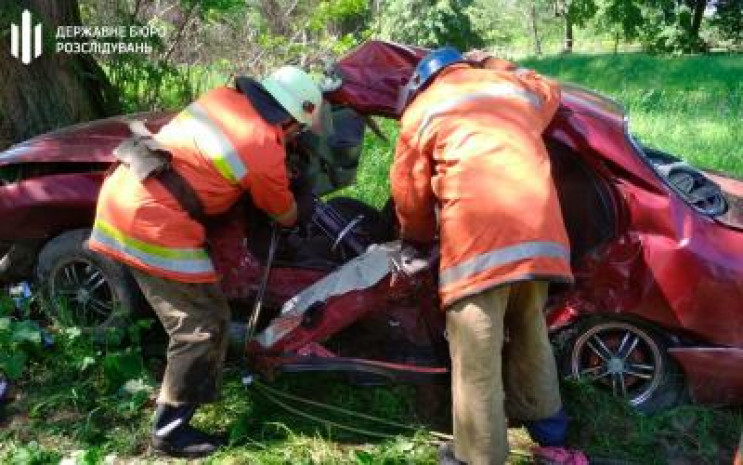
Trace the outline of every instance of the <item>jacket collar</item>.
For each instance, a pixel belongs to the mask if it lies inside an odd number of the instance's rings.
[[[245,77],[238,77],[236,80],[236,86],[238,90],[248,98],[252,105],[263,119],[268,123],[272,125],[279,125],[292,117],[263,87],[260,83],[251,78]]]

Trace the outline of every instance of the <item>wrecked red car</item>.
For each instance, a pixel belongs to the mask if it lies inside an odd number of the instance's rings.
[[[552,288],[547,318],[563,375],[588,379],[648,412],[690,399],[702,403],[737,404],[743,400],[743,181],[701,172],[669,154],[640,145],[629,133],[626,115],[617,103],[584,89],[564,85],[561,107],[545,134],[571,244],[576,284]],[[437,303],[435,251],[414,273],[399,273],[395,266],[395,217],[390,206],[380,211],[354,199],[335,197],[326,202],[318,199],[312,225],[282,232],[268,279],[257,336],[247,348],[255,369],[268,376],[291,371],[344,371],[359,375],[364,382],[388,380],[418,382],[446,381],[448,358],[443,319]],[[143,118],[153,131],[167,122],[172,114],[145,114],[102,120],[59,130],[16,145],[0,155],[0,282],[36,281],[53,307],[59,302],[79,325],[117,325],[144,304],[122,266],[88,251],[84,245],[92,221],[98,189],[112,159],[110,151],[128,135],[127,121]],[[340,59],[328,77],[327,99],[335,105],[332,116],[336,133],[328,137],[302,140],[289,157],[313,175],[319,195],[352,183],[361,150],[365,117],[378,116],[393,118],[397,94],[425,50],[372,40]],[[213,221],[215,256],[224,290],[232,299],[236,320],[246,321],[263,271],[271,235],[267,221],[245,201],[241,208]],[[338,279],[341,268],[355,268],[358,280]]]

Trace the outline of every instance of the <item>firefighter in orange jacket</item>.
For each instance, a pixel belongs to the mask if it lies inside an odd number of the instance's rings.
[[[439,286],[442,307],[446,310],[447,332],[451,354],[454,444],[440,450],[442,463],[504,464],[508,453],[505,411],[514,418],[530,421],[553,417],[563,419],[557,374],[543,315],[549,282],[571,282],[569,245],[550,171],[550,163],[541,135],[559,106],[559,86],[530,71],[520,71],[508,62],[491,58],[478,63],[468,61],[454,49],[447,47],[430,53],[419,64],[400,98],[401,130],[391,174],[392,191],[403,239],[420,244],[432,243],[438,234],[441,251]],[[561,439],[547,438],[544,443],[558,443]]]
[[[218,286],[214,267],[205,248],[205,230],[200,221],[203,216],[220,214],[228,210],[244,192],[248,192],[254,204],[281,225],[292,226],[299,216],[309,216],[310,202],[298,202],[290,190],[285,161],[285,142],[302,128],[316,122],[322,100],[321,91],[308,75],[298,68],[288,66],[279,69],[260,82],[239,77],[234,88],[222,87],[209,92],[187,107],[156,134],[142,142],[149,150],[144,158],[165,152],[170,154],[169,169],[139,177],[140,152],[121,149],[125,155],[136,152],[132,164],[122,164],[105,180],[99,198],[95,222],[89,244],[89,248],[126,264],[169,335],[166,370],[158,399],[152,437],[154,450],[171,455],[193,457],[208,455],[220,445],[215,438],[191,427],[189,423],[198,405],[215,400],[218,395],[223,361],[226,351],[230,313],[227,301]]]

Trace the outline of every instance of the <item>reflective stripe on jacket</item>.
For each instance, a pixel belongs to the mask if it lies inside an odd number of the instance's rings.
[[[448,67],[407,108],[401,120],[401,131],[391,172],[392,190],[403,238],[420,242],[431,242],[438,232],[441,244],[440,287],[442,306],[448,306],[458,299],[504,283],[533,279],[571,281],[569,244],[556,191],[550,174],[550,163],[541,135],[559,105],[559,87],[532,72],[518,70],[493,61],[493,69],[473,68],[464,64]]]
[[[276,219],[292,214],[296,206],[288,185],[283,134],[280,128],[265,121],[244,95],[233,89],[222,87],[209,92],[181,112],[155,135],[155,139],[173,154],[171,165],[192,187],[201,201],[207,215],[219,214],[228,210],[246,190],[254,204]],[[120,166],[104,182],[99,197],[95,222],[89,244],[90,248],[154,275],[185,282],[214,282],[217,278],[212,263],[204,247],[205,236],[204,227],[189,216],[165,188],[155,178],[139,182],[125,166]]]

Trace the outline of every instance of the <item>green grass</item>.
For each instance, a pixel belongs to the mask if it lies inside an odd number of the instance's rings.
[[[682,406],[652,415],[642,415],[604,391],[600,391],[589,385],[567,381],[563,386],[563,397],[572,418],[572,422],[569,440],[571,444],[584,450],[594,459],[610,459],[620,463],[649,465],[671,463],[684,463],[707,464],[731,462],[743,427],[743,412],[739,409],[719,409],[690,405]]]
[[[740,143],[743,137],[743,55],[723,55],[676,57],[660,57],[641,54],[621,54],[617,55],[589,55],[561,56],[524,60],[521,64],[564,81],[576,83],[600,91],[616,100],[628,109],[630,120],[630,129],[644,144],[676,154],[698,167],[715,169],[743,177],[743,150]]]
[[[395,144],[398,132],[397,123],[390,120],[379,120],[380,127],[388,140],[382,140],[370,131],[366,132],[356,183],[352,186],[339,191],[332,195],[340,195],[358,198],[378,208],[382,207],[390,195],[389,169],[394,156]]]
[[[720,55],[677,57],[654,56],[634,53],[614,55],[580,55],[525,59],[519,63],[565,82],[572,82],[600,92],[622,104],[628,111],[631,131],[643,144],[672,153],[701,168],[713,169],[743,177],[743,61],[743,55]],[[393,121],[381,121],[381,127],[390,140],[385,142],[368,132],[365,142],[357,184],[343,191],[338,195],[350,195],[380,207],[389,196],[389,167],[393,157],[397,126]]]

